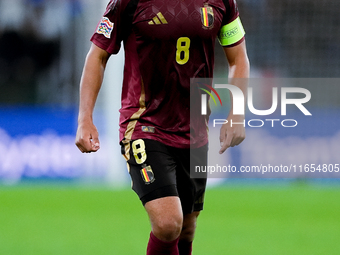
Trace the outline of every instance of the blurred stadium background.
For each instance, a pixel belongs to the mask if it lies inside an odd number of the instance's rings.
[[[143,254],[149,230],[147,218],[135,195],[129,189],[129,179],[118,143],[118,114],[123,63],[123,53],[113,57],[107,68],[105,80],[96,106],[95,123],[99,129],[102,147],[96,154],[81,154],[74,145],[77,120],[78,94],[79,81],[85,57],[90,45],[89,39],[94,31],[108,0],[0,0],[0,254]],[[339,163],[340,140],[339,125],[340,100],[337,79],[340,75],[340,2],[333,0],[238,0],[242,20],[247,33],[246,37],[252,77],[281,78],[330,78],[332,84],[323,87],[319,82],[313,83],[309,88],[313,94],[322,95],[323,100],[310,102],[310,106],[323,117],[317,124],[310,120],[294,144],[284,139],[292,135],[268,129],[250,135],[249,143],[260,143],[261,136],[272,142],[273,146],[259,149],[273,151],[286,142],[291,153],[310,158],[315,157],[317,163]],[[267,180],[211,179],[205,214],[201,216],[195,254],[340,254],[339,240],[340,232],[339,183],[337,179],[308,180],[298,177],[293,179]],[[226,77],[226,61],[222,51],[217,44],[215,76]],[[247,165],[254,163],[248,155],[257,151],[247,151],[245,146],[236,149],[227,156],[231,159],[236,157],[239,162],[248,157]],[[300,151],[295,150],[297,145],[301,145]]]

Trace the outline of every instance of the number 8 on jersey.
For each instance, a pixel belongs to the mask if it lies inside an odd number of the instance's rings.
[[[189,53],[190,43],[190,39],[187,37],[180,37],[177,41],[177,45],[176,50],[177,48],[176,55],[176,62],[181,65],[183,65],[187,63],[189,59]]]

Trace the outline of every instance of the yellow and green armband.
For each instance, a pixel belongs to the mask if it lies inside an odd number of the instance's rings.
[[[222,46],[228,46],[236,43],[244,37],[245,33],[243,26],[239,17],[235,19],[235,20],[228,24],[223,26],[220,31],[218,37],[219,41]]]

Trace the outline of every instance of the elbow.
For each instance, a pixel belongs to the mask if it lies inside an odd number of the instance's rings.
[[[92,61],[96,63],[98,63],[104,68],[105,68],[107,63],[110,56],[110,54],[104,50],[93,44],[90,50],[87,55],[86,60],[88,61]]]
[[[243,64],[245,69],[247,73],[247,77],[249,77],[250,71],[250,62],[248,56],[245,56],[244,64]]]
[[[236,59],[234,62],[229,63],[229,77],[232,78],[247,78],[249,77],[250,69],[250,63],[249,59],[247,55],[245,55],[241,58]]]

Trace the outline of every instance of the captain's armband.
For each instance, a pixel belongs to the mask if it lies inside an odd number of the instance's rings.
[[[220,31],[218,37],[219,41],[222,46],[228,46],[236,43],[242,39],[244,37],[245,33],[243,26],[239,17],[238,16],[235,20],[228,24],[223,26]]]

